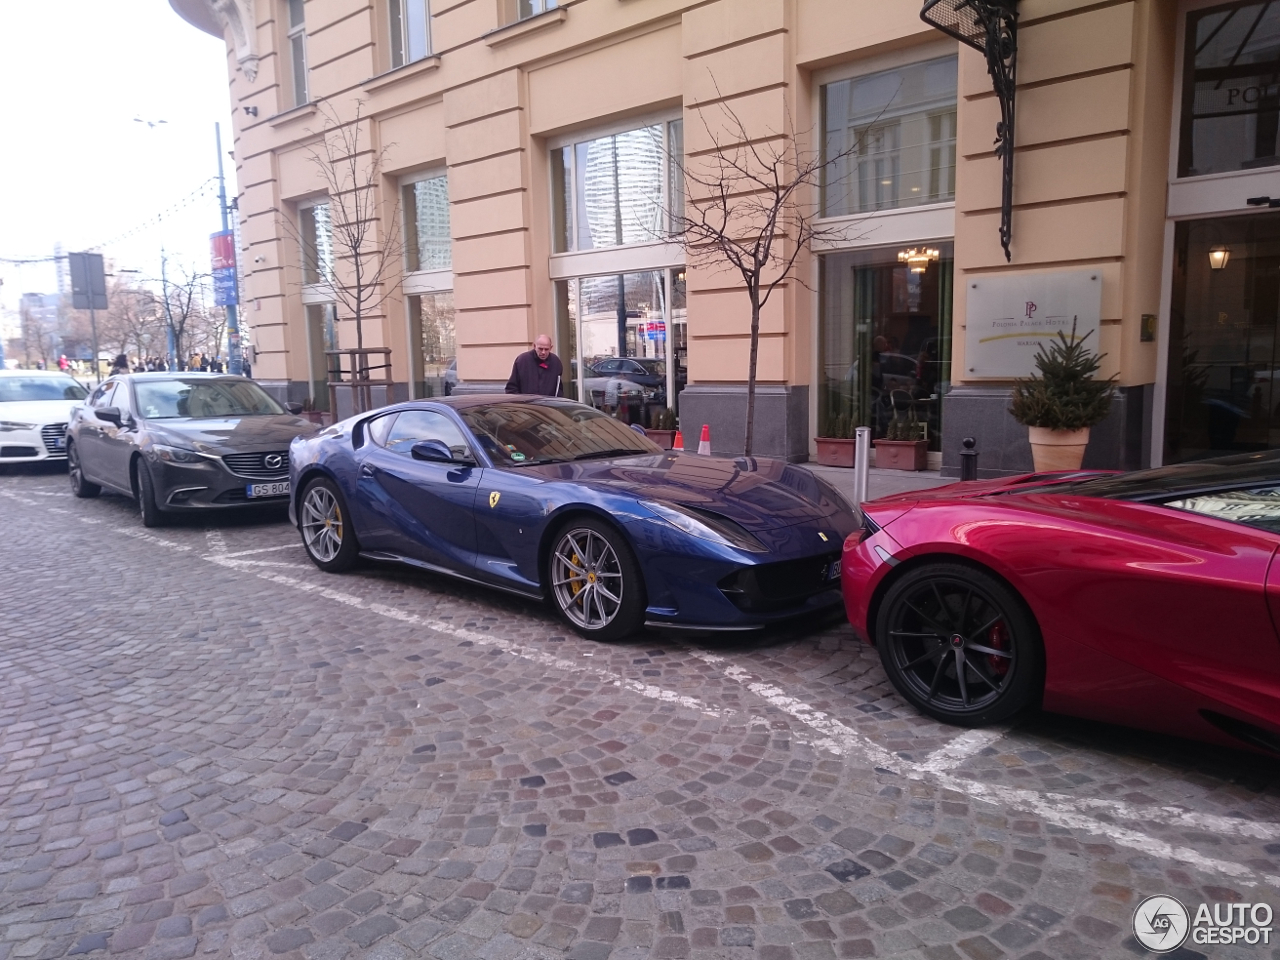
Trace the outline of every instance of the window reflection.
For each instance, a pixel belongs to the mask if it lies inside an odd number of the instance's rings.
[[[332,283],[334,255],[330,205],[326,202],[303,207],[299,213],[303,260],[303,282],[308,285]]]
[[[554,249],[558,252],[591,250],[630,244],[655,242],[665,235],[667,212],[680,214],[683,202],[683,189],[666,158],[682,148],[681,121],[670,121],[574,144],[551,151],[553,190],[552,221]]]
[[[407,184],[403,189],[403,205],[406,215],[406,243],[407,267],[410,272],[449,269],[451,265],[450,217],[448,199],[447,176],[440,176]]]
[[[883,438],[894,414],[926,423],[930,450],[940,450],[942,398],[950,387],[953,245],[935,244],[940,256],[918,272],[899,260],[897,248],[833,254],[821,258],[819,436],[828,436],[836,418],[847,418],[854,425],[871,426],[873,438]]]
[[[1280,130],[1280,2],[1241,2],[1189,13],[1187,23],[1179,165],[1179,176],[1193,176],[1279,164],[1276,136]]]
[[[1280,213],[1176,224],[1165,426],[1165,463],[1280,447],[1280,337]],[[1231,253],[1223,269],[1212,269],[1209,249],[1225,246]]]
[[[953,200],[955,191],[957,58],[949,57],[829,84],[822,88],[824,156],[835,161],[824,170],[823,215],[840,216],[861,212]]]
[[[417,359],[415,374],[415,397],[424,398],[450,395],[457,384],[455,318],[454,299],[451,291],[408,297],[408,308],[414,355]]]

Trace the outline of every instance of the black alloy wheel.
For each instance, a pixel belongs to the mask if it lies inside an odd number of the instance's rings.
[[[548,592],[562,618],[584,637],[604,642],[620,640],[637,631],[642,625],[647,604],[641,570],[624,536],[609,524],[592,518],[582,517],[570,520],[554,537],[546,568],[550,580]]]
[[[101,487],[85,479],[77,447],[72,441],[67,443],[68,472],[71,488],[74,496],[78,498],[96,498],[101,492]]]
[[[154,484],[148,467],[144,460],[138,457],[135,461],[137,499],[144,528],[154,528],[164,525],[166,518],[156,499]]]
[[[1044,668],[1043,644],[1035,620],[1020,597],[1000,580],[978,569],[956,563],[934,563],[911,570],[891,587],[880,606],[875,627],[877,645],[885,670],[898,692],[924,713],[942,722],[966,726],[979,726],[1006,720],[1037,702],[1042,692]]]
[[[318,477],[307,483],[300,498],[298,510],[299,528],[305,549],[312,562],[323,571],[334,573],[346,571],[355,564],[359,551],[357,537],[342,493],[332,481],[323,477]]]

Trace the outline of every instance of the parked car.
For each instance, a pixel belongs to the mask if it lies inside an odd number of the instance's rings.
[[[403,563],[529,597],[550,600],[567,623],[587,637],[612,641],[645,625],[708,630],[753,630],[773,621],[838,605],[839,545],[858,521],[840,495],[805,469],[769,459],[722,459],[670,453],[601,411],[564,399],[496,395],[413,401],[348,419],[312,437],[301,437],[291,444],[292,515],[311,560],[324,571],[349,569],[359,556]]]
[[[1223,743],[1280,752],[1280,567],[1280,451],[1275,450],[1128,473],[1041,474],[970,483],[884,498],[864,505],[862,528],[844,544],[842,581],[848,616],[855,629],[877,646],[886,672],[899,693],[921,711],[944,722],[973,726],[997,722],[1033,707]]]
[[[257,505],[286,505],[289,495],[289,444],[295,437],[312,435],[321,428],[298,415],[302,407],[292,403],[287,411],[250,379],[217,374],[156,372],[115,376],[103,382],[73,413],[66,442],[71,486],[76,497],[96,497],[104,486],[137,500],[145,527],[159,526],[168,513]]]
[[[88,391],[74,378],[60,371],[16,370],[0,370],[0,466],[16,463],[66,459],[65,436],[72,408],[88,395]]]

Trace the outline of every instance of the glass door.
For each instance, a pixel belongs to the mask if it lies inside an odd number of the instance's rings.
[[[1276,356],[1280,316],[1280,213],[1182,222],[1176,224],[1163,462],[1171,463],[1233,453],[1280,447],[1280,356]]]

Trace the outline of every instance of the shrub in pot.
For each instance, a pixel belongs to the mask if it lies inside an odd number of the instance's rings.
[[[816,462],[821,465],[845,467],[853,467],[855,462],[856,446],[856,424],[850,416],[841,414],[829,417],[824,435],[815,438],[817,453]]]
[[[1036,472],[1080,469],[1087,445],[1090,428],[1104,419],[1110,409],[1115,375],[1104,380],[1096,378],[1103,356],[1092,352],[1084,344],[1093,331],[1080,338],[1076,337],[1076,325],[1074,320],[1070,339],[1059,330],[1057,340],[1041,346],[1035,356],[1036,375],[1017,383],[1009,412],[1018,422],[1028,426],[1034,466]]]
[[[909,415],[902,418],[897,411],[886,429],[886,437],[874,441],[876,452],[876,466],[880,468],[919,471],[927,467],[927,423],[915,419],[913,407]]]
[[[654,413],[651,419],[651,426],[645,429],[646,436],[668,450],[672,448],[677,427],[677,417],[673,410],[668,407]]]

